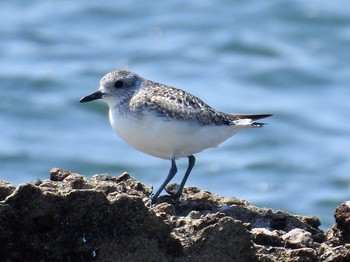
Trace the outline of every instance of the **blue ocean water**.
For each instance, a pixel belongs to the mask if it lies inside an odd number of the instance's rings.
[[[113,133],[108,121],[106,105],[101,102],[78,104],[80,98],[97,90],[100,78],[107,72],[118,69],[127,69],[138,73],[143,77],[184,89],[196,95],[218,110],[236,113],[275,113],[263,129],[245,130],[216,148],[197,154],[197,163],[187,183],[223,195],[246,199],[255,205],[288,211],[296,214],[315,215],[320,217],[324,230],[332,224],[334,208],[344,200],[349,200],[350,190],[349,136],[350,102],[350,10],[346,1],[227,1],[110,1],[34,1],[14,0],[0,2],[0,130],[0,179],[16,184],[32,181],[36,178],[47,179],[51,167],[59,167],[89,176],[99,173],[119,174],[126,171],[144,183],[159,186],[169,170],[170,162],[148,156],[133,149]],[[179,182],[187,164],[187,159],[178,160],[179,172],[174,181]]]

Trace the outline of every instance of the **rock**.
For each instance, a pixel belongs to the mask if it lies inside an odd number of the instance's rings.
[[[79,190],[74,189],[52,192],[30,184],[26,184],[18,187],[0,206],[0,246],[0,261],[90,261],[94,259],[102,261],[142,261],[146,258],[152,258],[158,261],[166,261],[181,255],[182,251],[180,242],[172,237],[170,227],[165,224],[162,219],[149,211],[140,197],[122,193],[115,196],[109,201],[102,190],[83,189]]]
[[[319,261],[328,262],[346,262],[350,261],[350,244],[346,244],[334,247],[329,246],[326,244],[322,244],[320,248],[320,254]]]
[[[270,229],[262,228],[253,228],[251,231],[251,232],[253,236],[254,243],[258,244],[259,245],[263,245],[277,247],[281,247],[285,245],[285,244],[282,238],[281,237],[281,233],[275,230],[273,231],[268,230]]]
[[[50,172],[50,180],[55,181],[63,181],[67,176],[71,174],[71,173],[72,172],[68,171],[58,168],[52,168]]]
[[[346,201],[337,207],[334,214],[335,219],[336,223],[328,230],[326,234],[328,242],[334,245],[340,245],[348,243],[350,243],[350,201]]]
[[[208,215],[202,219],[199,219],[198,224],[193,228],[189,226],[190,231],[192,232],[191,237],[186,239],[185,241],[181,241],[184,245],[184,257],[181,261],[255,261],[256,259],[254,252],[254,247],[249,233],[242,223],[242,222],[226,216],[219,219],[220,215]],[[181,232],[187,232],[185,230],[186,226]],[[206,221],[206,217],[210,222]],[[194,258],[190,260],[189,258]]]
[[[336,208],[334,215],[337,226],[342,230],[348,235],[350,235],[350,201],[347,201],[345,202]]]
[[[312,247],[313,243],[312,235],[311,233],[299,228],[295,228],[290,231],[282,236],[282,239],[286,242],[286,246],[293,248]]]
[[[107,174],[96,175],[89,179],[76,173],[56,168],[50,171],[50,179],[35,184],[29,183],[16,187],[5,182],[0,181],[0,261],[172,261],[176,262],[197,261],[350,261],[349,226],[349,206],[346,202],[339,206],[335,213],[336,224],[324,234],[319,228],[320,222],[316,217],[296,216],[283,211],[254,207],[246,201],[233,198],[222,197],[195,187],[186,187],[177,206],[169,196],[161,196],[155,205],[150,208],[146,206],[153,189],[137,181],[127,173],[114,177]]]
[[[0,201],[5,199],[8,196],[13,193],[16,187],[5,181],[0,180]]]

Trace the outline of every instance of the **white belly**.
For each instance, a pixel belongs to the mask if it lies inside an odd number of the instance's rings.
[[[140,119],[112,114],[110,110],[109,116],[112,127],[115,132],[129,144],[138,150],[156,157],[166,159],[186,157],[199,152],[207,148],[215,147],[233,135],[247,126],[214,126],[216,125],[202,126],[197,124],[184,121],[175,120],[171,121],[166,121],[156,116],[149,114]]]

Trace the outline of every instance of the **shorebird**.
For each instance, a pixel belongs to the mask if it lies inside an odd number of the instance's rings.
[[[255,122],[256,120],[272,116],[272,114],[230,114],[217,111],[195,96],[183,90],[149,80],[147,80],[132,72],[122,70],[108,73],[101,79],[98,91],[82,98],[79,102],[87,102],[99,99],[105,100],[109,107],[109,119],[113,129],[119,136],[136,149],[140,151],[158,158],[171,160],[171,166],[168,176],[153,196],[150,203],[154,204],[161,192],[177,173],[176,159],[188,157],[188,167],[177,191],[172,197],[178,202],[188,177],[195,163],[195,154],[205,149],[215,147],[244,128],[263,127],[263,123]]]

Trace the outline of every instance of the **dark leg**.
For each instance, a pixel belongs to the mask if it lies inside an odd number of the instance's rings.
[[[185,184],[190,174],[192,169],[195,164],[195,157],[193,155],[189,155],[188,158],[189,162],[188,167],[184,176],[182,180],[178,190],[177,191],[173,196],[173,197],[176,203],[178,201],[181,195]]]
[[[177,172],[177,168],[175,160],[175,158],[174,158],[172,159],[171,160],[171,168],[167,177],[163,183],[157,191],[153,196],[151,200],[151,205],[155,203],[156,200],[162,191],[175,175]]]

